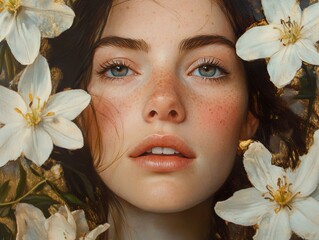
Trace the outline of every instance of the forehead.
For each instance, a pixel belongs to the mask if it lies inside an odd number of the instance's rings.
[[[158,38],[179,38],[183,39],[195,35],[215,34],[223,36],[235,42],[235,37],[231,26],[229,20],[220,7],[216,0],[115,0],[112,7],[103,35],[108,36],[112,35],[133,38],[153,39],[155,35]]]

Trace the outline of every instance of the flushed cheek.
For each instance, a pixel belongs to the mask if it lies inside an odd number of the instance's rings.
[[[200,104],[197,110],[198,121],[202,127],[208,130],[213,129],[219,130],[225,132],[231,128],[235,129],[239,127],[242,123],[244,115],[246,108],[245,104],[242,99],[237,98],[233,97],[228,97],[230,98],[225,99],[210,101]]]
[[[226,96],[222,98],[217,98],[212,101],[206,101],[199,103],[194,111],[194,115],[198,116],[193,120],[198,124],[194,124],[194,125],[198,132],[203,133],[198,135],[197,141],[202,143],[201,148],[205,153],[207,149],[211,149],[213,145],[216,147],[216,151],[225,151],[225,148],[229,148],[226,151],[230,150],[234,152],[237,146],[245,116],[247,109],[247,104],[245,98],[238,96]]]

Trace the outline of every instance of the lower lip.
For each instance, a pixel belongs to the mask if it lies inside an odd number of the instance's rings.
[[[184,158],[179,156],[159,155],[149,155],[145,156],[141,156],[134,158],[133,157],[133,161],[139,165],[141,167],[153,172],[174,172],[185,168],[191,164],[193,160],[194,159]]]

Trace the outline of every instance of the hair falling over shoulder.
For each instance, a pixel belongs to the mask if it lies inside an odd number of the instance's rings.
[[[290,110],[285,102],[281,97],[276,87],[269,81],[269,77],[264,59],[251,62],[244,62],[247,78],[249,94],[249,110],[259,121],[259,127],[253,139],[262,142],[265,146],[270,147],[271,141],[275,136],[280,138],[287,144],[288,152],[287,158],[279,164],[285,167],[297,165],[296,157],[307,152],[307,140],[309,132],[312,132],[314,127]],[[73,5],[76,17],[72,28],[56,38],[49,41],[51,48],[49,59],[50,66],[62,69],[63,78],[58,87],[58,91],[68,88],[86,88],[91,75],[95,43],[99,38],[107,20],[110,9],[113,1],[99,0],[76,0]],[[98,196],[97,202],[92,203],[93,209],[91,217],[101,222],[106,220],[110,206],[117,208],[116,199],[105,186],[95,170],[88,146],[71,154],[59,150],[57,158],[70,164],[75,159],[77,163],[71,165],[88,176],[96,187],[95,192]],[[243,32],[256,21],[251,0],[222,0],[218,2],[232,23],[233,29],[238,38]],[[214,232],[211,239],[236,240],[251,239],[254,233],[254,228],[238,226],[228,223],[218,217],[212,210],[212,216],[214,227]],[[236,190],[251,186],[243,169],[242,156],[238,156],[232,172],[227,181],[215,196],[212,208],[215,202],[229,198]],[[71,184],[77,180],[73,178],[72,173],[65,169],[65,174],[69,189],[80,197],[85,198],[79,190]]]

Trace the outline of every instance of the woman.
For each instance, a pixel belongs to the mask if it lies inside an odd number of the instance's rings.
[[[61,67],[64,77],[59,86],[59,90],[69,87],[86,89],[92,95],[92,103],[80,120],[92,158],[83,157],[83,151],[73,156],[83,161],[82,169],[98,184],[102,191],[104,210],[97,215],[106,216],[112,227],[107,239],[249,239],[249,229],[238,229],[224,223],[214,215],[212,208],[217,200],[224,199],[238,189],[247,185],[247,180],[242,173],[241,159],[236,156],[239,141],[254,138],[269,146],[271,136],[285,136],[294,128],[291,138],[300,154],[305,153],[305,124],[285,106],[284,102],[277,96],[276,88],[270,82],[263,62],[243,63],[236,55],[234,46],[237,39],[254,20],[249,4],[246,0],[238,1],[187,0],[179,1],[77,1],[73,4],[77,19],[73,28],[52,42],[51,66]],[[290,165],[287,159],[283,166]],[[73,165],[76,159],[69,159]],[[72,180],[69,187],[72,191]]]

